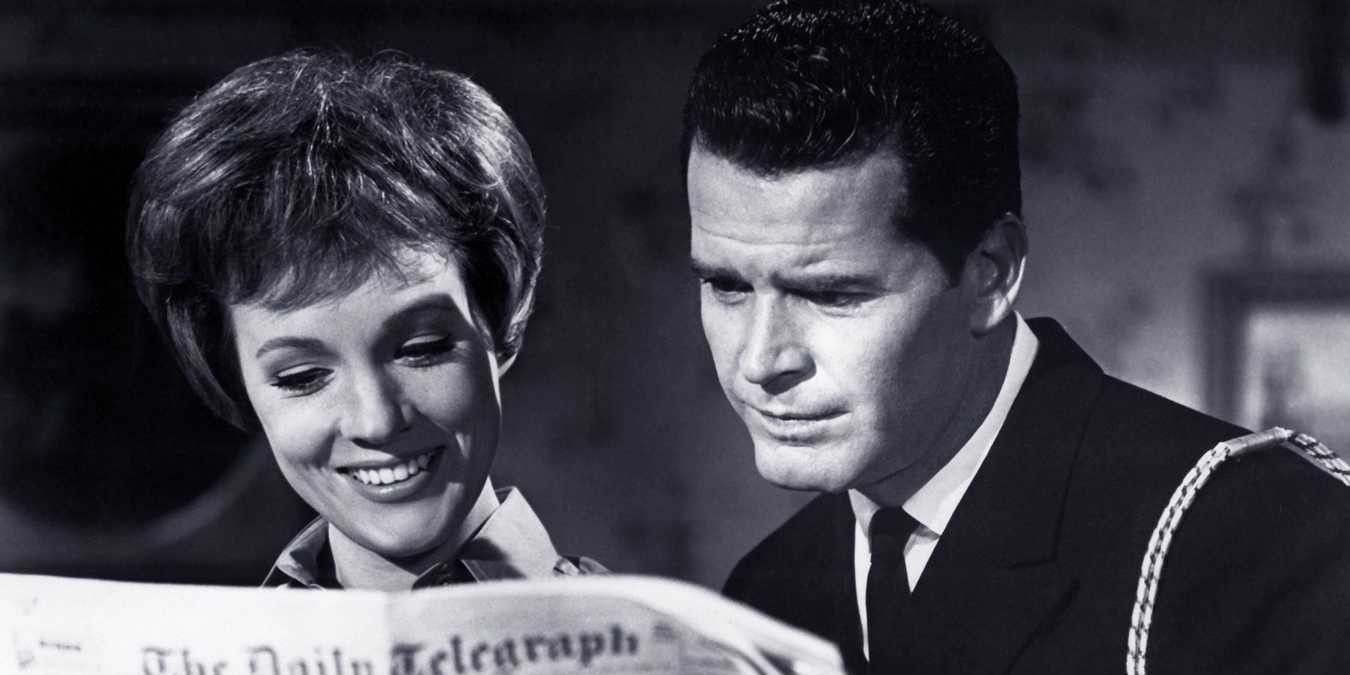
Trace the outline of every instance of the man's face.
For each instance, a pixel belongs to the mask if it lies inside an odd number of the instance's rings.
[[[701,319],[724,393],[751,433],[758,470],[768,480],[783,487],[834,492],[871,486],[904,472],[931,452],[950,452],[962,442],[958,420],[972,374],[975,350],[970,324],[972,293],[964,284],[953,285],[931,250],[898,234],[894,216],[903,198],[903,165],[893,154],[883,151],[851,164],[764,177],[694,147],[688,168],[692,262],[701,280]]]

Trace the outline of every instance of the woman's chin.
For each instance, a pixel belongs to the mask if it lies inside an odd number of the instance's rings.
[[[449,528],[434,534],[427,530],[398,534],[384,532],[364,540],[357,540],[364,548],[390,561],[409,561],[435,554],[442,548],[448,545],[453,536],[453,530]]]

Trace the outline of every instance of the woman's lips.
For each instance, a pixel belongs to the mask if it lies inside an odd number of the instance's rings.
[[[359,492],[376,501],[384,502],[397,501],[408,497],[415,493],[427,482],[438,467],[445,447],[438,446],[408,459],[376,464],[343,467],[338,470],[350,479]]]
[[[380,466],[349,468],[343,470],[350,476],[365,485],[374,485],[391,484],[403,481],[417,475],[427,468],[436,450],[432,450],[418,455],[405,461]]]

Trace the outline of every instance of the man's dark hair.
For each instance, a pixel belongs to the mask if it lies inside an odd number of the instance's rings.
[[[275,310],[293,309],[350,292],[377,273],[400,274],[399,253],[412,250],[439,253],[460,264],[475,313],[486,327],[499,360],[509,360],[519,349],[540,265],[545,198],[529,148],[508,116],[482,87],[451,71],[433,70],[392,53],[357,62],[341,54],[300,51],[255,62],[234,71],[187,106],[155,142],[136,175],[128,219],[128,257],[140,297],[167,336],[192,385],[216,413],[242,427],[253,421],[241,390],[225,308],[231,304],[258,303]]]
[[[1017,90],[1013,71],[986,39],[926,6],[898,0],[858,0],[854,1],[784,0],[770,4],[741,26],[722,35],[699,62],[684,110],[683,158],[686,163],[694,147],[756,173],[768,176],[856,161],[879,150],[892,150],[905,165],[905,184],[895,186],[903,195],[897,226],[904,235],[931,248],[953,280],[987,228],[1006,214],[1021,215]]]

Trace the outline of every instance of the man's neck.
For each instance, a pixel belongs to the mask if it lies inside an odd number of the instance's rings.
[[[459,549],[486,521],[500,504],[489,479],[484,485],[477,499],[452,536],[435,548],[408,558],[391,559],[368,549],[349,538],[330,523],[328,527],[329,540],[338,580],[342,588],[390,591],[410,590],[422,573],[440,561],[451,559]]]
[[[1012,314],[992,331],[974,341],[965,390],[958,407],[932,441],[928,441],[930,450],[922,454],[919,460],[903,469],[872,484],[857,488],[861,493],[882,507],[900,506],[949,462],[970,439],[988,415],[1001,389],[1009,364],[1017,327],[1017,318]]]

